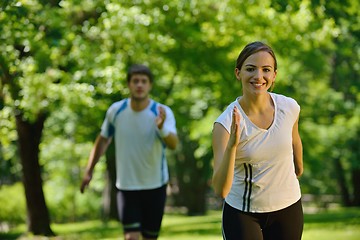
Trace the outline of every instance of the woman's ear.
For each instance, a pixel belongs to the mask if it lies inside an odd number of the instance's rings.
[[[270,88],[271,93],[272,92],[275,86],[275,81],[277,73],[277,71],[275,71],[274,74],[273,80],[271,85]]]
[[[270,92],[272,92],[275,86],[275,80],[274,80],[271,85],[270,88]]]
[[[240,70],[237,68],[235,68],[234,73],[235,71],[235,75],[238,80],[241,80],[240,75]]]

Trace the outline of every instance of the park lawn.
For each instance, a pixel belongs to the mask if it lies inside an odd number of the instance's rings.
[[[342,208],[334,210],[324,211],[314,214],[305,214],[305,222],[303,240],[360,240],[360,208]],[[221,211],[210,211],[206,216],[187,216],[176,214],[166,214],[164,217],[160,240],[221,240]],[[35,240],[76,240],[105,239],[109,240],[116,239],[121,239],[122,231],[119,223],[112,221],[106,224],[99,221],[87,221],[83,222],[58,224],[52,224],[52,229],[56,232],[58,236],[53,238],[35,237],[20,235],[26,230],[24,225],[14,228],[6,234],[0,234],[0,239],[4,239],[13,240],[11,239],[25,240],[30,239]]]
[[[305,214],[305,224],[304,229],[303,240],[360,240],[360,208],[340,208],[329,211],[325,211],[315,214]]]

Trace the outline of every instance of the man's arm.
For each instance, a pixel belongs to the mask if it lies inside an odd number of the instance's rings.
[[[159,107],[158,109],[159,111],[159,115],[156,120],[157,128],[158,126],[160,136],[163,140],[168,148],[172,150],[176,149],[176,148],[178,141],[178,135],[172,132],[168,132],[167,129],[164,129],[164,124],[166,117],[166,112],[164,108],[163,107]]]
[[[92,178],[93,171],[95,166],[100,158],[106,151],[108,147],[112,140],[112,138],[104,138],[103,136],[99,135],[98,135],[93,148],[90,154],[88,162],[84,176],[81,185],[80,189],[81,193],[83,193],[85,189],[86,186],[88,186]]]
[[[172,133],[171,132],[168,136],[164,137],[163,138],[164,141],[167,147],[172,150],[176,149],[176,148],[178,141],[178,136],[176,134]]]

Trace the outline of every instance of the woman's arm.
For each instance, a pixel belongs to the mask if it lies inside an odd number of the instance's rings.
[[[233,179],[235,160],[236,150],[238,145],[240,141],[240,115],[236,107],[234,107],[232,119],[231,134],[229,134],[225,128],[221,124],[217,123],[214,124],[212,142],[214,157],[214,170],[212,180],[212,182],[215,193],[223,198],[225,198],[230,191]]]
[[[303,174],[303,150],[301,138],[298,129],[298,123],[299,119],[297,119],[293,127],[292,134],[292,140],[293,152],[294,160],[295,172],[298,178],[299,177]]]

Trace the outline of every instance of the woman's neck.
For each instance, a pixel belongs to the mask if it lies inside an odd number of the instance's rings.
[[[269,93],[264,94],[255,96],[249,96],[245,95],[240,98],[239,103],[244,111],[248,114],[260,114],[269,110],[269,108],[274,108],[274,105],[272,101],[271,97]]]

